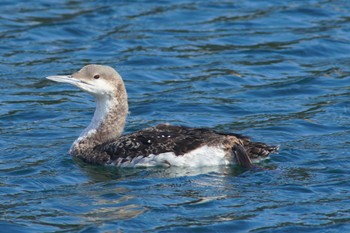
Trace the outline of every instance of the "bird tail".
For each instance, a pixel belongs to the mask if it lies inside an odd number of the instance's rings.
[[[250,169],[255,167],[253,164],[254,160],[257,160],[265,158],[269,156],[269,154],[273,153],[278,151],[278,146],[270,146],[264,143],[256,142],[252,142],[250,140],[248,144],[242,145],[236,144],[232,149],[235,161],[238,165],[244,168]]]
[[[264,143],[258,142],[252,142],[250,141],[244,145],[245,148],[248,155],[250,159],[254,160],[255,159],[262,159],[267,157],[272,153],[274,153],[278,151],[279,147],[277,146],[271,146]]]

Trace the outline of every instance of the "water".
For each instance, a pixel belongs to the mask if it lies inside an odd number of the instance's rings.
[[[350,116],[350,44],[350,2],[343,0],[277,1],[193,1],[189,0],[163,1],[8,1],[0,2],[0,78],[1,82],[0,123],[0,228],[2,232],[350,232]],[[244,133],[257,140],[280,146],[280,152],[261,164],[262,171],[248,171],[235,167],[130,169],[124,170],[88,165],[72,159],[67,153],[70,145],[88,123],[92,115],[94,104],[89,96],[70,86],[57,84],[43,78],[47,75],[72,73],[90,62],[114,66],[124,78],[129,95],[130,111],[126,133],[163,122],[200,127],[209,127],[224,131]]]

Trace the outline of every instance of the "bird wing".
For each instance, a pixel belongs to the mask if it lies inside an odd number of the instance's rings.
[[[192,128],[181,126],[176,126],[165,124],[161,124],[154,127],[149,128],[130,134],[124,135],[115,140],[96,146],[94,149],[98,151],[107,153],[110,157],[110,161],[123,160],[128,161],[140,156],[145,157],[152,154],[157,155],[163,153],[172,152],[177,156],[181,156],[195,149],[205,145],[224,145],[225,143],[228,145],[227,150],[232,150],[233,158],[240,165],[248,168],[252,167],[251,160],[258,157],[265,157],[277,148],[261,143],[251,142],[248,137],[238,134],[229,134],[217,132],[209,129],[197,128]]]
[[[99,145],[94,148],[96,150],[105,152],[110,155],[112,161],[118,158],[134,158],[140,156],[147,156],[154,153],[155,155],[168,152],[174,152],[178,157],[197,148],[207,143],[210,139],[209,135],[213,136],[213,131],[206,129],[197,129],[180,126],[174,126],[165,124],[161,124],[154,127],[149,128],[130,134],[124,135],[113,141]]]

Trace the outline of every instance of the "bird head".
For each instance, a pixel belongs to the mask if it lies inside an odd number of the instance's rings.
[[[115,92],[122,91],[119,89],[124,89],[123,81],[117,71],[116,71],[111,67],[103,65],[95,65],[93,64],[85,66],[77,72],[70,75],[65,75],[49,76],[45,78],[57,82],[68,83],[76,86],[82,90],[87,92],[98,98],[99,97],[115,96]]]

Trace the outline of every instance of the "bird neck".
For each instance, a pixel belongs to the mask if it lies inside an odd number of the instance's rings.
[[[119,137],[122,133],[124,129],[125,124],[128,110],[127,96],[125,90],[122,94],[111,96],[99,96],[95,98],[96,104],[96,109],[93,117],[88,127],[83,131],[79,137],[73,144],[71,148],[70,153],[74,155],[85,153],[86,150],[91,150],[97,145],[110,141]]]

